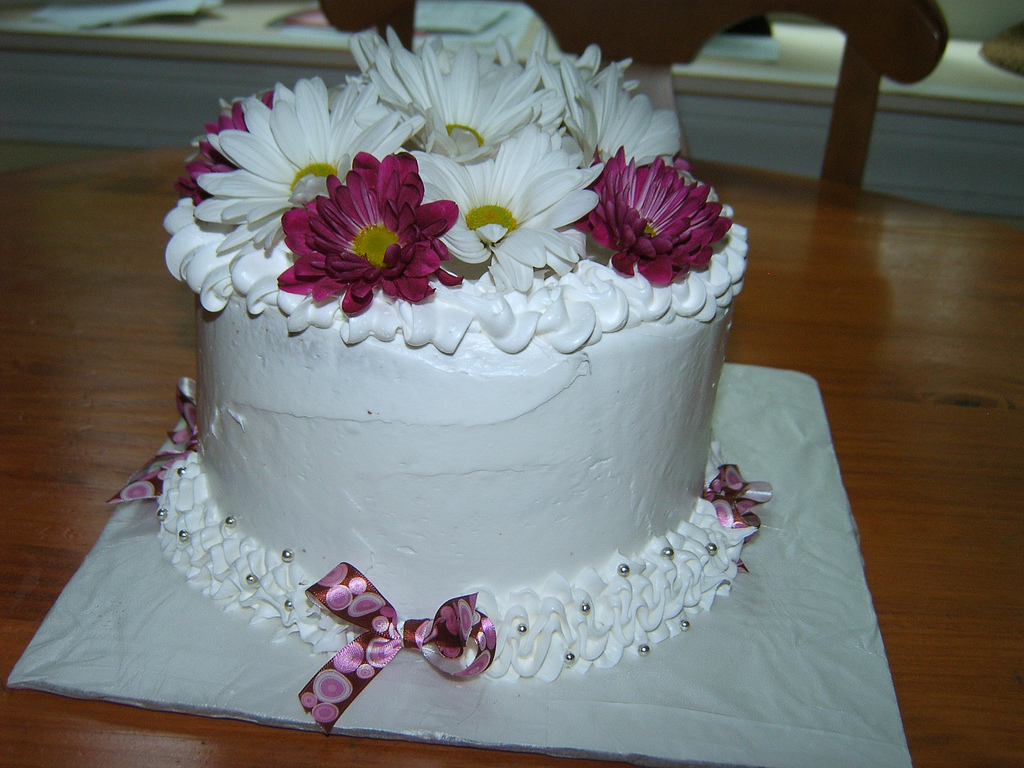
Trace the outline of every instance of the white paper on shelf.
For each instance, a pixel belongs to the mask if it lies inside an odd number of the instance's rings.
[[[460,2],[456,0],[435,0],[431,2],[417,2],[415,13],[415,25],[418,30],[430,33],[451,33],[473,35],[481,34],[488,28],[509,14],[520,3],[504,2]]]
[[[140,0],[136,2],[117,3],[98,5],[56,5],[44,7],[32,13],[33,19],[69,29],[87,29],[124,24],[154,17],[174,15],[190,16],[222,4],[223,0]]]

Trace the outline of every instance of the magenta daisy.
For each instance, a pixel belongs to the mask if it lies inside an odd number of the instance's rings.
[[[197,205],[212,195],[200,187],[197,180],[199,176],[208,173],[221,173],[237,170],[237,166],[215,149],[205,135],[198,142],[198,151],[186,164],[186,175],[180,177],[174,185],[176,190],[184,196],[189,198]],[[235,101],[223,111],[216,122],[208,122],[205,126],[206,134],[217,134],[225,130],[248,131],[241,101]],[[269,108],[273,106],[273,90],[265,92],[259,99]]]
[[[449,258],[448,248],[438,239],[450,229],[459,215],[455,202],[444,200],[423,204],[424,191],[416,160],[408,153],[389,155],[381,162],[366,152],[357,153],[344,183],[333,174],[327,181],[328,197],[319,196],[302,207],[289,210],[282,219],[286,245],[298,256],[294,265],[279,276],[279,289],[290,293],[311,295],[316,302],[344,294],[342,310],[351,317],[365,310],[371,304],[376,288],[391,297],[419,303],[433,294],[431,278],[449,286],[461,283],[461,279],[441,269],[441,262]]]
[[[708,200],[711,190],[710,186],[689,182],[675,167],[666,165],[660,157],[651,164],[637,167],[633,159],[626,163],[624,150],[620,149],[606,164],[602,174],[592,187],[599,196],[599,203],[587,217],[578,223],[579,228],[590,233],[598,243],[615,251],[611,261],[613,267],[622,274],[632,275],[638,272],[653,284],[665,286],[694,267],[706,266],[712,255],[712,245],[724,236],[733,222],[721,215],[722,205]]]

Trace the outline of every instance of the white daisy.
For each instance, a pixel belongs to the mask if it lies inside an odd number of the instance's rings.
[[[206,136],[213,147],[239,169],[228,172],[199,175],[198,184],[211,196],[196,207],[196,218],[201,222],[235,226],[220,245],[220,252],[270,247],[281,238],[281,215],[290,208],[304,204],[326,190],[325,179],[330,174],[342,176],[350,169],[352,157],[361,150],[379,157],[398,151],[406,140],[421,127],[422,121],[381,106],[374,87],[353,82],[331,95],[321,79],[300,80],[293,91],[279,84],[275,89],[272,108],[253,97],[242,102],[247,130],[228,130]]]
[[[636,87],[636,81],[623,82],[622,75],[631,62],[627,60],[612,63],[604,70],[600,69],[602,58],[600,47],[595,44],[589,45],[580,56],[563,55],[554,48],[553,54],[555,61],[551,61],[552,48],[548,34],[543,30],[536,35],[527,60],[527,67],[534,67],[540,72],[542,85],[545,90],[545,96],[542,102],[542,116],[539,122],[556,124],[566,119],[570,123],[581,119],[580,111],[575,92],[594,83],[597,77],[610,75],[616,77],[625,89],[630,90]],[[568,81],[562,71],[562,67],[570,67],[574,73]],[[546,119],[549,113],[554,114],[554,119]],[[571,97],[568,88],[572,88]]]
[[[387,44],[373,33],[359,34],[352,45],[357,61],[378,90],[382,101],[393,108],[424,117],[425,125],[416,137],[419,148],[466,162],[473,162],[494,155],[499,144],[524,126],[539,119],[545,90],[538,90],[540,72],[534,67],[525,67],[516,63],[506,42],[499,40],[497,60],[465,45],[453,53],[427,42],[416,55],[405,49],[393,31],[389,29]]]
[[[460,212],[456,223],[443,238],[453,256],[472,265],[490,260],[490,272],[497,286],[503,290],[528,291],[533,283],[535,269],[548,267],[559,275],[567,273],[585,253],[586,237],[572,225],[597,205],[597,194],[586,188],[599,176],[602,165],[579,169],[581,157],[570,155],[561,149],[561,140],[536,126],[527,126],[520,133],[504,142],[494,158],[466,166],[439,155],[415,153],[428,200],[448,199],[456,202]]]
[[[623,70],[616,65],[609,66],[588,81],[584,77],[584,72],[567,62],[561,64],[561,75],[567,103],[566,125],[570,133],[578,142],[586,158],[599,156],[602,161],[615,155],[620,147],[624,148],[626,157],[635,159],[638,165],[649,163],[658,157],[670,158],[681,150],[681,133],[677,115],[670,109],[655,109],[646,95],[629,93],[630,84],[622,81]]]

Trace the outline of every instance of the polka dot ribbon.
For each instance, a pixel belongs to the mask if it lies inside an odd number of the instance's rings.
[[[772,488],[769,483],[761,481],[745,481],[736,465],[725,464],[718,467],[718,472],[705,489],[702,497],[712,503],[721,524],[728,528],[759,528],[760,521],[753,508],[772,499]]]
[[[724,464],[719,467],[717,475],[712,479],[703,492],[703,498],[712,503],[719,521],[725,528],[740,529],[747,529],[745,536],[749,537],[759,529],[761,522],[759,518],[753,511],[756,506],[768,502],[772,497],[773,492],[770,484],[762,481],[745,481],[736,465]],[[737,560],[737,569],[746,573],[747,568],[741,560]]]
[[[197,449],[197,440],[195,382],[188,378],[181,378],[178,384],[177,405],[180,418],[175,428],[168,433],[169,439],[157,454],[141,469],[132,476],[127,483],[108,503],[116,503],[141,499],[154,499],[160,496],[163,488],[163,480],[167,471],[174,462]]]
[[[476,611],[476,593],[446,601],[432,619],[415,619],[398,622],[395,609],[360,571],[348,563],[341,563],[306,592],[308,596],[337,617],[366,631],[339,651],[306,685],[299,695],[300,704],[328,734],[342,713],[402,648],[416,648],[432,666],[452,677],[477,676],[490,666],[496,647],[496,632],[493,622],[485,615]]]

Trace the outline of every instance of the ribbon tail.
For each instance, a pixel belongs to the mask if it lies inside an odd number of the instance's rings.
[[[336,722],[355,699],[376,676],[377,672],[393,658],[401,647],[400,642],[386,652],[386,657],[371,665],[367,662],[367,649],[374,643],[383,639],[374,632],[368,631],[353,640],[326,663],[298,694],[299,702],[326,734],[330,734]]]
[[[181,445],[184,449],[193,448],[197,438],[197,405],[195,397],[195,381],[184,377],[178,383],[177,408],[181,418],[175,428],[168,433],[171,441],[177,445]]]
[[[166,468],[161,464],[153,464],[159,461],[161,457],[154,457],[146,467],[132,475],[127,484],[116,494],[106,501],[110,504],[119,503],[128,501],[158,498],[162,492],[163,484],[162,474]]]

